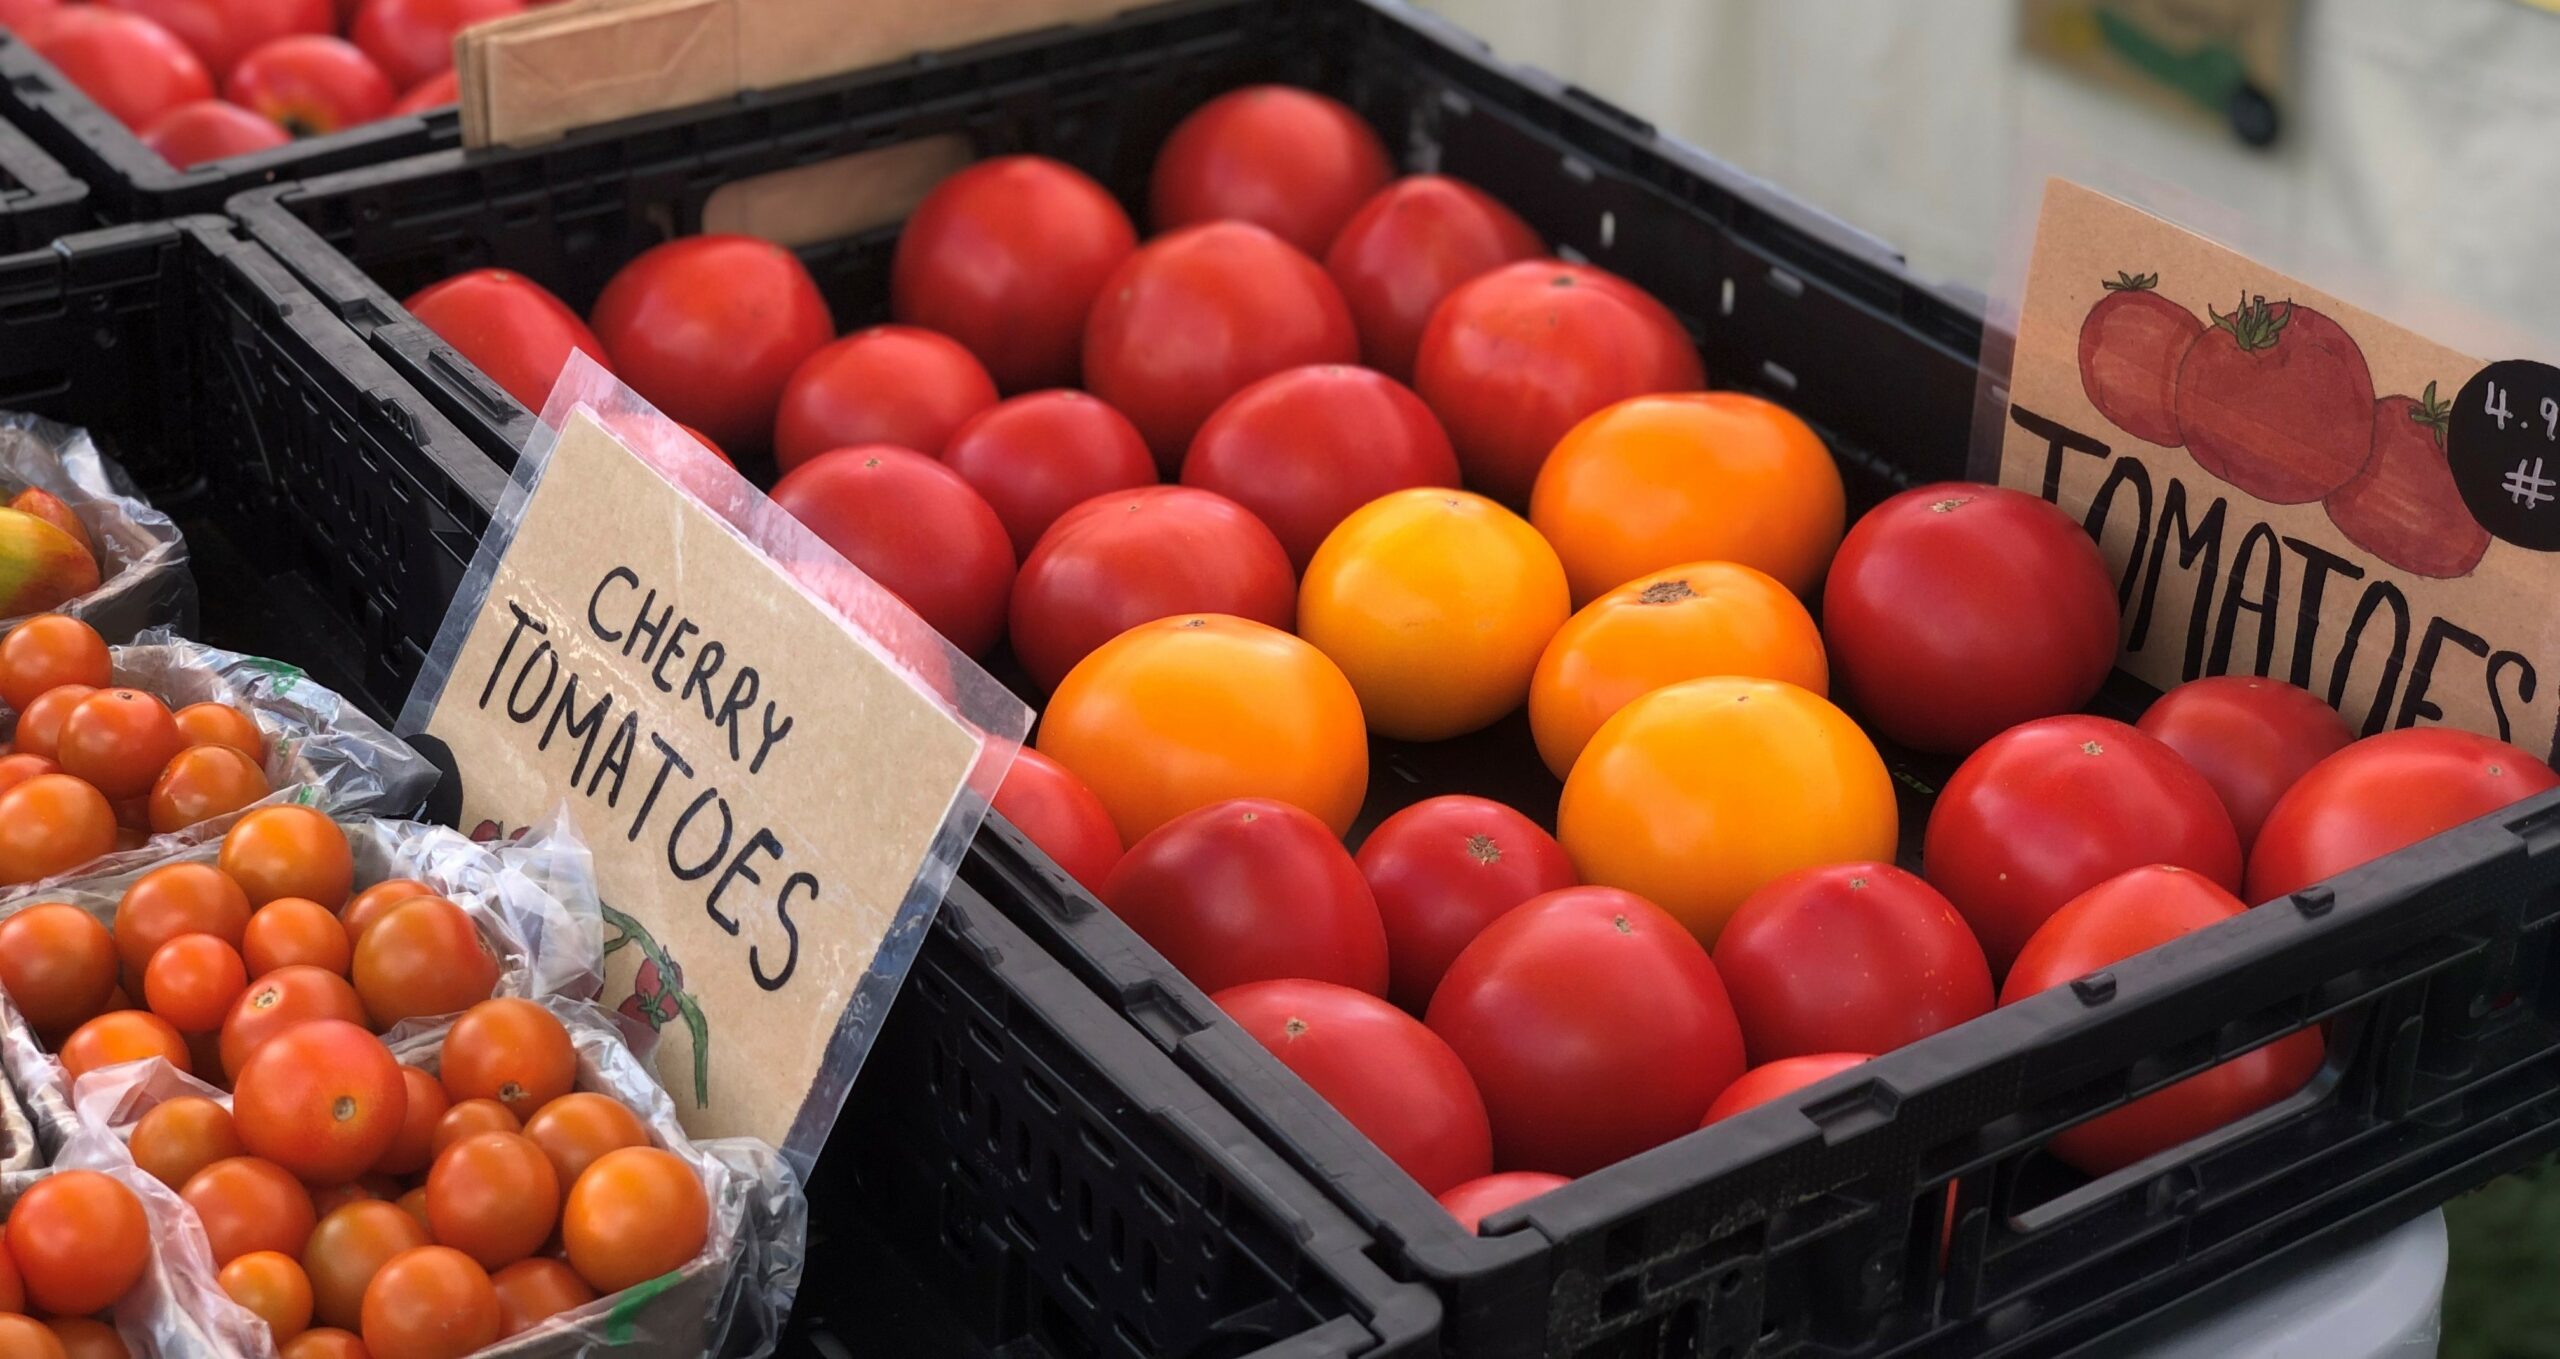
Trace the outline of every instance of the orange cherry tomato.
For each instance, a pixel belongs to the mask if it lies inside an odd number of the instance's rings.
[[[71,711],[99,690],[100,686],[72,683],[59,685],[45,691],[22,709],[13,736],[13,751],[50,760],[56,759],[60,733]]]
[[[175,711],[174,720],[187,744],[191,746],[215,745],[231,748],[256,761],[264,760],[265,742],[262,731],[250,714],[228,704],[208,701],[186,705]]]
[[[136,1283],[148,1262],[150,1229],[142,1204],[130,1188],[95,1170],[63,1170],[36,1180],[8,1211],[6,1239],[30,1305],[44,1312],[76,1315],[96,1312],[114,1305]]]
[[[520,1133],[488,1132],[461,1140],[438,1155],[427,1176],[427,1216],[435,1240],[460,1250],[487,1268],[498,1268],[535,1253],[549,1239],[558,1220],[562,1194],[555,1169],[540,1148]]]
[[[359,1336],[348,1330],[332,1327],[323,1327],[305,1331],[281,1348],[279,1359],[375,1359]]]
[[[266,1322],[275,1343],[281,1345],[308,1328],[313,1313],[313,1287],[301,1264],[291,1257],[274,1251],[256,1251],[236,1258],[220,1268],[217,1281],[231,1300]]]
[[[245,1154],[230,1111],[215,1100],[199,1096],[181,1096],[162,1101],[137,1121],[130,1139],[130,1151],[140,1168],[174,1190],[179,1190],[202,1169],[216,1162]]]
[[[353,879],[352,853],[342,830],[325,814],[307,806],[287,805],[256,809],[243,817],[224,835],[219,856],[220,868],[239,882],[254,907],[288,896],[307,898],[333,910],[346,903]]]
[[[587,1168],[571,1188],[562,1215],[562,1235],[569,1262],[587,1282],[603,1293],[615,1292],[682,1267],[700,1252],[709,1235],[708,1194],[694,1169],[672,1153],[656,1148],[628,1148],[609,1152]]]
[[[21,752],[0,757],[0,793],[39,775],[61,772],[57,764],[45,756]]]
[[[65,774],[42,774],[0,793],[0,883],[24,883],[58,875],[110,852],[115,846],[117,829],[112,807],[93,785]]]
[[[476,925],[462,908],[439,897],[403,901],[364,930],[353,951],[350,979],[376,1024],[387,1028],[409,1018],[458,1013],[492,996],[500,977],[499,963],[479,937]]]
[[[317,1019],[288,1028],[256,1047],[237,1074],[233,1096],[234,1115],[242,1140],[252,1154],[272,1160],[311,1184],[342,1183],[370,1171],[399,1133],[405,1112],[406,1088],[400,1068],[380,1039],[361,1026],[341,1020]]]
[[[437,896],[435,889],[426,883],[413,879],[399,878],[377,883],[356,894],[338,915],[351,947],[369,926],[392,907],[419,896]]]
[[[1179,615],[1133,627],[1080,660],[1058,687],[1041,722],[1037,748],[1078,776],[1103,801],[1126,843],[1134,844],[1161,824],[1196,808],[1240,797],[1267,797],[1303,808],[1340,834],[1350,829],[1368,788],[1368,749],[1358,696],[1339,668],[1313,645],[1266,625],[1225,615]]]
[[[60,1339],[46,1324],[31,1317],[17,1314],[0,1314],[0,1355],[10,1359],[63,1359],[64,1353]]]
[[[1604,409],[1581,422],[1559,442],[1539,473],[1530,501],[1530,517],[1562,558],[1578,606],[1636,577],[1681,563],[1708,560],[1734,561],[1768,573],[1802,597],[1818,588],[1845,531],[1845,493],[1839,470],[1818,435],[1785,409],[1757,397],[1722,391],[1636,397]]]
[[[490,1132],[522,1133],[522,1122],[505,1106],[491,1099],[474,1099],[452,1104],[437,1122],[431,1140],[432,1156],[438,1158],[454,1145],[473,1136]]]
[[[573,1185],[588,1166],[608,1152],[622,1148],[648,1146],[653,1140],[639,1116],[615,1098],[595,1092],[573,1092],[544,1104],[526,1123],[523,1131],[551,1160],[563,1185]]]
[[[185,1037],[165,1020],[143,1009],[107,1012],[81,1025],[64,1040],[56,1055],[73,1081],[90,1071],[125,1062],[162,1058],[179,1071],[194,1074]]]
[[[377,1272],[366,1291],[362,1308],[362,1337],[372,1359],[457,1359],[494,1342],[499,1336],[501,1321],[496,1294],[485,1269],[461,1252],[438,1244],[414,1248],[391,1259]]]
[[[418,1224],[422,1233],[430,1233],[426,1208],[426,1189],[422,1183],[400,1195],[395,1201],[396,1206]]]
[[[184,934],[206,933],[236,947],[242,942],[251,908],[239,885],[211,864],[189,862],[167,865],[144,874],[125,890],[114,917],[114,934],[123,966],[136,978],[143,976],[152,955],[165,943]]]
[[[155,833],[170,833],[247,807],[267,796],[271,789],[264,772],[251,757],[224,745],[197,745],[182,750],[169,760],[150,787],[146,811],[148,826]]]
[[[368,1017],[350,983],[336,973],[305,965],[287,965],[256,979],[241,996],[221,1026],[218,1049],[222,1070],[235,1080],[254,1051],[280,1033],[305,1022],[329,1018],[359,1025],[368,1025]]]
[[[248,984],[248,973],[236,948],[211,934],[179,935],[154,951],[144,971],[143,984],[146,1006],[184,1034],[216,1032]]]
[[[334,1210],[349,1203],[383,1198],[374,1186],[360,1179],[332,1185],[313,1187],[311,1191],[313,1206],[316,1215],[323,1220]],[[398,1192],[395,1184],[394,1195]]]
[[[376,1171],[392,1175],[407,1175],[426,1169],[432,1162],[437,1131],[451,1104],[440,1079],[412,1065],[400,1068],[407,1093],[401,1129],[376,1164]]]
[[[395,1204],[375,1199],[343,1204],[323,1216],[311,1234],[303,1253],[303,1264],[313,1289],[315,1316],[328,1327],[360,1327],[363,1292],[383,1264],[404,1251],[431,1243],[427,1227]]]
[[[271,902],[253,912],[245,928],[241,951],[250,976],[260,977],[286,966],[312,966],[343,975],[351,962],[352,946],[338,917],[317,903],[304,898],[286,897]]]
[[[108,929],[88,912],[64,903],[43,903],[0,921],[0,982],[26,1022],[41,1035],[60,1036],[101,1013],[116,985],[118,957]]]
[[[514,1336],[555,1315],[592,1302],[600,1295],[560,1259],[529,1258],[504,1267],[491,1277],[501,1311],[501,1338]]]
[[[1529,719],[1541,756],[1558,779],[1564,777],[1591,736],[1609,716],[1641,695],[1682,680],[1725,675],[1781,680],[1822,696],[1828,692],[1828,668],[1820,630],[1802,603],[1777,580],[1755,569],[1728,562],[1698,562],[1649,573],[1607,592],[1577,613],[1551,639],[1539,661],[1529,689]]]
[[[577,1072],[576,1053],[563,1023],[536,1002],[518,998],[496,998],[477,1003],[459,1017],[448,1032],[439,1056],[442,1083],[451,1099],[493,1098],[523,1118],[571,1091]]]
[[[1370,731],[1401,740],[1439,740],[1479,729],[1510,713],[1526,698],[1539,654],[1570,613],[1568,586],[1556,554],[1527,522],[1487,498],[1459,490],[1417,488],[1384,495],[1348,515],[1324,540],[1309,563],[1299,591],[1298,633],[1336,663],[1353,686]]]
[[[133,688],[104,688],[83,699],[68,715],[58,736],[55,757],[67,774],[87,781],[110,799],[134,798],[149,792],[160,772],[185,746],[168,706],[157,697]]]
[[[81,620],[60,614],[43,614],[26,619],[0,639],[0,702],[22,713],[46,691],[70,683],[102,688],[113,680],[109,648],[99,633]]]
[[[114,1327],[90,1317],[52,1317],[44,1323],[54,1334],[61,1346],[64,1359],[131,1359],[130,1351]]]
[[[181,1198],[196,1212],[208,1236],[217,1266],[256,1251],[273,1251],[299,1257],[317,1221],[307,1188],[284,1168],[259,1157],[246,1155],[217,1161],[192,1177],[180,1191]]]

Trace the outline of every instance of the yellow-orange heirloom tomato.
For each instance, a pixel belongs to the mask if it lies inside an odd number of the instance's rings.
[[[1310,561],[1298,595],[1298,633],[1336,663],[1353,686],[1370,730],[1399,740],[1441,740],[1478,729],[1507,715],[1525,700],[1539,655],[1570,612],[1567,579],[1554,551],[1525,520],[1481,495],[1441,488],[1416,488],[1384,495],[1352,513],[1326,537]]]
[[[1854,723],[1827,700],[1789,683],[1736,677],[1713,677],[1676,683],[1636,699],[1600,727],[1565,781],[1558,817],[1559,839],[1583,881],[1630,890],[1659,904],[1711,947],[1735,909],[1757,888],[1782,874],[1806,867],[1855,860],[1892,861],[1899,836],[1894,785],[1878,752]]]
[[[1529,716],[1538,751],[1550,769],[1562,779],[1600,725],[1626,704],[1654,690],[1684,680],[1726,675],[1787,681],[1818,695],[1827,695],[1828,669],[1821,633],[1805,607],[1784,585],[1759,570],[1729,562],[1695,562],[1647,574],[1611,590],[1574,615],[1553,637],[1538,662],[1529,693]]]
[[[1789,411],[1765,400],[1730,391],[1632,397],[1593,414],[1569,431],[1544,464],[1532,492],[1529,517],[1562,558],[1578,605],[1650,572],[1683,562],[1723,559],[1760,569],[1804,597],[1819,587],[1845,532],[1845,494],[1839,470],[1819,436]]]
[[[1342,835],[1352,825],[1367,791],[1368,753],[1360,703],[1350,683],[1324,654],[1305,641],[1267,625],[1227,615],[1191,614],[1159,619],[1130,629],[1080,660],[1060,683],[1042,717],[1036,747],[1082,779],[1104,803],[1125,841],[1132,844],[1176,815],[1237,797],[1266,797],[1299,806]]]

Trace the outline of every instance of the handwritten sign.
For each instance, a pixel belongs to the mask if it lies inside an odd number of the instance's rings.
[[[2162,688],[2210,673],[2279,676],[2328,699],[2363,733],[2422,723],[2459,726],[2543,753],[2560,753],[2560,647],[2546,602],[2559,582],[2550,557],[2493,534],[2468,505],[2447,440],[2468,383],[2484,366],[2136,208],[2058,180],[2047,186],[2026,285],[1999,469],[2003,484],[2040,493],[2086,522],[2118,574],[2127,669]],[[2519,495],[2537,489],[2529,459]],[[2526,406],[2509,423],[2520,435]]]

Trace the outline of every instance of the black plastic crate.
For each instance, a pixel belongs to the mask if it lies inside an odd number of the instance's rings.
[[[389,117],[330,135],[296,140],[278,147],[179,170],[145,145],[135,132],[105,111],[24,42],[0,30],[0,119],[15,124],[91,189],[85,222],[56,227],[53,235],[93,221],[132,223],[218,210],[229,196],[256,186],[419,154],[461,143],[459,111],[451,106],[421,114]],[[41,244],[41,239],[24,239],[11,249]]]
[[[58,236],[81,229],[88,223],[87,188],[17,128],[0,120],[0,254],[38,247]]]

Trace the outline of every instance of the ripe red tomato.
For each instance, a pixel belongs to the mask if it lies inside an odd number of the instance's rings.
[[[1432,798],[1395,812],[1368,835],[1355,860],[1377,903],[1386,934],[1390,964],[1389,999],[1417,1013],[1424,1010],[1452,959],[1495,919],[1533,897],[1576,884],[1572,864],[1554,838],[1527,817],[1502,804],[1479,797],[1452,795]]]
[[[1425,1021],[1458,1052],[1483,1094],[1494,1131],[1496,1166],[1578,1176],[1691,1131],[1715,1097],[1744,1071],[1743,1043],[1725,992],[1707,952],[1681,923],[1632,892],[1586,885],[1537,896],[1492,923],[1454,960],[1432,999]]]
[[[1841,543],[1823,589],[1823,627],[1838,695],[1883,737],[1918,750],[1962,754],[2017,723],[2077,710],[2097,692],[2115,662],[2120,614],[2113,577],[2098,547],[2077,521],[2037,496],[1992,486],[1948,482],[1901,493],[1859,519]]]
[[[51,19],[62,8],[62,0],[0,0],[0,29],[5,29],[23,39],[43,23]]]
[[[1184,612],[1224,613],[1288,630],[1295,623],[1296,587],[1288,556],[1276,538],[1250,512],[1223,496],[1191,487],[1149,486],[1094,498],[1060,516],[1025,560],[1011,591],[1011,634],[1015,654],[1036,684],[1052,691],[1078,661],[1133,626]]]
[[[523,1119],[571,1090],[577,1074],[577,1055],[565,1026],[543,1006],[520,997],[483,1000],[462,1014],[449,1029],[440,1056],[440,1078],[451,1101],[492,1098]]]
[[[1131,255],[1107,280],[1088,317],[1083,343],[1084,377],[1089,390],[1128,416],[1145,436],[1163,472],[1175,472],[1199,427],[1225,400],[1259,378],[1302,364],[1357,362],[1358,347],[1347,307],[1335,286],[1316,263],[1260,227],[1230,220],[1161,235]]]
[[[348,34],[400,89],[408,89],[452,68],[454,38],[465,28],[486,20],[518,13],[524,8],[523,0],[362,0]]]
[[[289,35],[328,35],[337,29],[336,17],[330,0],[102,0],[109,7],[145,17],[167,29],[196,55],[210,75],[220,78],[230,73],[243,58],[270,42]]]
[[[984,367],[958,342],[934,332],[903,325],[879,325],[856,332],[817,350],[794,371],[784,388],[776,420],[774,447],[779,468],[787,473],[821,453],[843,447],[881,443],[939,457],[957,428],[996,403],[996,390]]]
[[[29,1302],[42,1311],[77,1315],[99,1311],[116,1303],[136,1283],[149,1262],[150,1226],[139,1197],[121,1182],[95,1170],[62,1170],[34,1181],[8,1211],[7,1244]]]
[[[1001,390],[1015,392],[1076,383],[1084,321],[1104,281],[1136,247],[1136,230],[1117,201],[1095,181],[1062,162],[1035,155],[991,157],[936,184],[903,226],[892,261],[890,308],[897,321],[950,335],[978,357]]]
[[[414,1017],[457,1013],[491,997],[501,976],[500,963],[481,939],[469,914],[451,901],[425,897],[397,905],[363,933],[353,948],[351,982],[368,1016],[385,1028]]]
[[[984,499],[954,471],[920,452],[883,445],[834,449],[804,463],[783,478],[773,489],[772,499],[880,585],[898,597],[957,648],[972,655],[984,655],[1002,635],[1015,562],[1004,525]]]
[[[1382,996],[1389,976],[1387,943],[1373,896],[1348,853],[1324,823],[1294,806],[1260,797],[1211,804],[1171,819],[1133,844],[1106,879],[1100,897],[1117,915],[1203,991],[1214,992],[1249,982],[1290,978],[1332,982]]]
[[[332,36],[306,33],[275,39],[250,51],[228,75],[223,89],[226,99],[267,117],[297,136],[323,135],[386,117],[397,94],[378,66],[353,44]]]
[[[64,774],[41,774],[0,793],[0,884],[26,883],[63,873],[113,850],[117,832],[114,813],[106,798],[87,782]]]
[[[271,790],[264,773],[252,758],[231,747],[198,745],[179,751],[160,771],[149,792],[146,805],[149,830],[159,834],[170,833],[247,807],[266,797]]]
[[[1507,208],[1465,182],[1441,175],[1415,175],[1398,180],[1369,199],[1336,236],[1324,259],[1329,273],[1343,292],[1358,329],[1364,362],[1400,380],[1410,380],[1422,334],[1439,303],[1456,287],[1499,266],[1545,253],[1535,232]]]
[[[320,1019],[335,1019],[362,1025],[369,1020],[352,985],[343,977],[315,966],[289,965],[258,977],[237,1000],[219,1031],[218,1056],[226,1077],[237,1077],[254,1051],[280,1033],[305,1022]]]
[[[165,765],[185,747],[169,709],[158,697],[131,688],[108,688],[93,693],[72,709],[57,737],[55,757],[67,775],[84,780],[110,799],[129,799],[147,793]]]
[[[1266,228],[1308,255],[1321,257],[1345,222],[1388,180],[1393,168],[1380,137],[1353,110],[1321,94],[1285,86],[1263,85],[1237,90],[1209,101],[1179,123],[1160,149],[1150,182],[1150,218],[1159,233],[1217,220],[1241,220]]]
[[[237,1075],[233,1097],[234,1117],[241,1140],[251,1154],[272,1160],[310,1184],[341,1184],[370,1170],[398,1136],[405,1116],[406,1084],[399,1065],[381,1041],[363,1027],[340,1020],[316,1019],[281,1031],[250,1054]]]
[[[1995,975],[2005,975],[2030,934],[2065,902],[2110,877],[2147,864],[2172,864],[2192,870],[2229,890],[2240,882],[2242,860],[2232,822],[2208,783],[2172,749],[2122,723],[2089,716],[2063,716],[2025,723],[1995,737],[1966,759],[1941,791],[1925,832],[1923,875],[1955,905],[1978,938]]]
[[[1464,1064],[1441,1038],[1412,1017],[1368,993],[1324,982],[1274,979],[1227,988],[1210,997],[1233,1020],[1434,1196],[1491,1172],[1491,1134],[1484,1105]]]
[[[1181,482],[1227,496],[1257,515],[1276,535],[1300,572],[1329,532],[1352,512],[1382,495],[1417,486],[1457,487],[1460,470],[1446,434],[1422,400],[1397,381],[1365,368],[1328,363],[1295,368],[1261,379],[1230,398],[1201,426],[1182,465]]]
[[[410,296],[403,304],[408,311],[530,411],[540,413],[573,349],[584,351],[600,363],[608,362],[604,344],[567,305],[539,284],[510,270],[477,269],[442,280]]]
[[[401,1127],[373,1169],[377,1173],[405,1176],[427,1168],[433,1160],[435,1135],[451,1105],[439,1078],[418,1068],[404,1065],[401,1069],[406,1097]]]
[[[361,1305],[361,1329],[365,1351],[375,1359],[459,1359],[496,1341],[503,1319],[488,1272],[463,1252],[441,1245],[426,1245],[404,1251],[384,1263],[367,1286]]]
[[[1744,902],[1717,940],[1713,954],[1755,1063],[1830,1052],[1884,1053],[1989,1012],[1993,1003],[1992,978],[1981,947],[1953,906],[1923,879],[1889,864],[1868,862],[1808,868],[1773,880]]]
[[[552,1163],[541,1148],[520,1133],[488,1132],[462,1140],[437,1156],[427,1176],[427,1209],[431,1233],[439,1243],[459,1249],[486,1268],[499,1268],[537,1252],[558,1224],[562,1188]]]
[[[600,1292],[614,1293],[682,1267],[702,1250],[708,1237],[710,1206],[699,1173],[676,1154],[654,1147],[631,1147],[608,1152],[591,1165],[570,1189],[562,1209],[561,1233],[568,1260],[577,1273]]]
[[[29,907],[0,921],[0,984],[27,1024],[48,1039],[67,1033],[103,1011],[117,984],[118,955],[109,930],[88,912],[64,903],[45,903]]]
[[[2111,877],[2068,902],[2034,932],[2003,985],[2000,1003],[2009,1005],[2184,935],[2242,914],[2246,907],[2225,889],[2193,872],[2152,864]],[[2048,1147],[2057,1157],[2087,1173],[2104,1174],[2168,1149],[2290,1096],[2313,1077],[2325,1057],[2325,1043],[2317,1026],[2286,1036],[2055,1135]]]
[[[65,683],[47,689],[21,709],[14,735],[15,753],[52,761],[56,754],[60,732],[72,709],[97,691],[95,687],[81,683]]]
[[[426,113],[457,104],[459,99],[459,78],[457,70],[448,69],[420,83],[400,96],[391,109],[391,116],[406,116]]]
[[[267,117],[222,100],[208,99],[177,105],[158,116],[142,133],[143,143],[177,169],[287,144],[292,136]]]
[[[262,977],[287,966],[311,966],[338,973],[345,973],[351,961],[352,945],[339,919],[317,903],[302,898],[280,898],[253,912],[243,932],[240,953],[250,978]]]
[[[501,1310],[501,1338],[516,1335],[557,1314],[594,1301],[598,1294],[563,1261],[544,1257],[521,1260],[493,1273],[492,1284]]]
[[[2277,679],[2232,675],[2199,679],[2175,687],[2146,709],[2136,727],[2179,753],[2211,784],[2232,818],[2245,856],[2251,851],[2264,820],[2280,797],[2308,770],[2355,739],[2339,712],[2303,688]]]
[[[75,6],[63,8],[27,39],[32,47],[110,115],[138,134],[176,106],[215,97],[213,82],[201,60],[171,31],[141,16],[95,6]]]
[[[2248,865],[2247,894],[2250,901],[2271,901],[2559,785],[2552,768],[2512,745],[2450,728],[2408,728],[2360,740],[2313,766],[2269,810]]]
[[[1110,814],[1097,795],[1065,767],[1027,745],[1018,751],[1014,762],[992,800],[993,808],[1088,891],[1097,892],[1125,849]],[[0,923],[0,978],[8,965],[5,923]]]
[[[1471,1233],[1478,1232],[1483,1218],[1570,1183],[1567,1177],[1539,1172],[1498,1172],[1454,1187],[1437,1196],[1438,1203],[1456,1218],[1463,1229]]]
[[[1727,1087],[1709,1107],[1700,1125],[1707,1126],[1786,1095],[1870,1060],[1873,1054],[1850,1052],[1830,1052],[1787,1057],[1751,1069]]]
[[[734,235],[704,235],[669,241],[648,250],[614,274],[589,317],[619,376],[671,419],[706,432],[721,448],[743,455],[768,448],[784,386],[800,364],[834,337],[832,314],[804,265],[786,249],[763,240]],[[370,7],[404,0],[367,0]]]
[[[60,686],[103,687],[112,682],[111,655],[102,637],[85,622],[59,613],[31,617],[0,637],[0,701],[21,712],[22,724],[31,706],[44,694]],[[28,750],[22,738],[15,748]]]
[[[210,1034],[217,1030],[238,998],[247,989],[248,975],[239,953],[230,943],[209,934],[188,934],[172,939],[154,951],[143,974],[143,993],[148,1009],[185,1034]]]
[[[238,883],[253,908],[283,897],[300,897],[334,909],[347,901],[353,878],[352,853],[343,831],[325,814],[309,806],[293,804],[260,808],[245,815],[224,834],[218,861],[220,871]]]
[[[217,1267],[250,1252],[269,1250],[298,1257],[317,1221],[308,1189],[281,1166],[255,1156],[243,1155],[217,1161],[190,1177],[179,1195],[198,1216],[209,1240]]]
[[[1456,287],[1432,314],[1417,351],[1413,385],[1450,433],[1469,487],[1518,507],[1526,503],[1538,472],[1555,444],[1581,419],[1626,397],[1701,389],[1706,379],[1697,350],[1675,316],[1640,288],[1598,268],[1542,259],[1508,264]]]
[[[1005,526],[1018,559],[1027,557],[1046,529],[1071,508],[1097,496],[1154,483],[1158,473],[1144,439],[1125,416],[1080,391],[1041,391],[1013,398],[978,414],[954,432],[940,457],[984,496]]]

